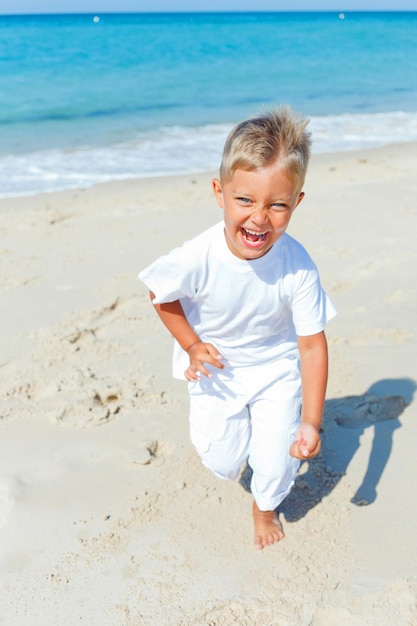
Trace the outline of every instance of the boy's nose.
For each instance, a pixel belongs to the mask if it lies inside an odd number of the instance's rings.
[[[267,216],[267,212],[266,208],[262,207],[257,207],[254,211],[251,216],[252,221],[256,224],[263,224],[267,221],[268,217]]]

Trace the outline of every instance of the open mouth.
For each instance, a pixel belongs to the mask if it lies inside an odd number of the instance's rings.
[[[241,229],[241,230],[243,237],[248,243],[253,244],[260,244],[264,242],[267,238],[269,234],[269,231],[263,232],[252,231],[244,228]]]

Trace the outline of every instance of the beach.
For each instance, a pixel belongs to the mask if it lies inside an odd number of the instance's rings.
[[[400,143],[367,150],[313,155],[305,187],[306,197],[295,213],[288,232],[303,243],[319,267],[323,285],[339,312],[327,327],[330,356],[330,373],[323,429],[323,448],[317,460],[303,464],[292,492],[281,508],[286,539],[259,553],[252,548],[251,498],[246,469],[239,482],[220,481],[201,465],[188,437],[186,384],[171,378],[172,340],[157,318],[137,273],[156,258],[222,218],[209,187],[214,172],[108,182],[82,189],[0,199],[1,277],[0,427],[2,446],[0,479],[1,585],[0,624],[7,626],[168,626],[276,626],[415,626],[417,622],[416,530],[417,512],[414,484],[417,469],[416,356],[416,257],[415,234],[417,149],[415,143]]]

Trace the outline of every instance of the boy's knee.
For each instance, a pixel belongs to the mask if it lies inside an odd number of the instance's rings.
[[[210,444],[207,450],[203,451],[196,446],[197,451],[204,465],[210,469],[215,475],[223,479],[230,480],[237,480],[240,474],[243,463],[247,457],[247,453],[242,453],[234,458],[223,451],[222,446],[218,447],[214,444]]]
[[[190,435],[191,441],[195,447],[204,465],[210,469],[214,474],[221,478],[229,480],[235,480],[239,477],[243,463],[247,460],[249,452],[250,436],[251,429],[248,420],[242,420],[234,419],[221,424],[217,429],[212,428],[210,433],[209,428],[203,431],[191,422]]]
[[[202,463],[209,469],[218,477],[225,480],[229,480],[234,481],[238,479],[240,474],[241,466],[237,467],[222,467],[218,465],[215,465],[206,459],[202,458]]]

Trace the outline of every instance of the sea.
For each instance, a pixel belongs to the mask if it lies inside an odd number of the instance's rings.
[[[7,197],[89,186],[109,180],[211,171],[218,167],[226,135],[234,124],[272,105],[288,104],[296,111],[309,118],[314,152],[335,152],[417,140],[417,12],[331,12],[107,14],[0,16],[0,197]]]

